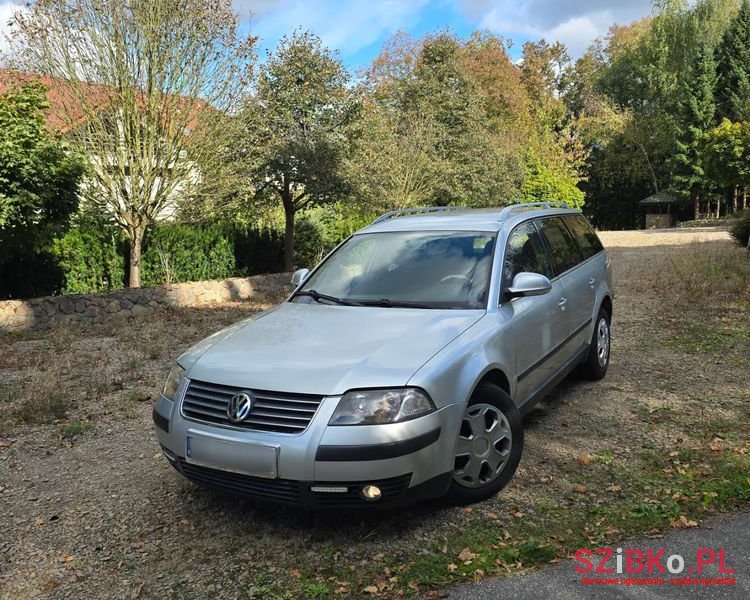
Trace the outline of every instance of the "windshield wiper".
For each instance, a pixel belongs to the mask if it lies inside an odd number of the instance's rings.
[[[320,293],[313,289],[298,292],[294,297],[305,296],[312,297],[316,302],[320,302],[322,300],[341,305],[350,306],[362,306],[361,303],[348,300],[325,294]]]
[[[368,301],[362,302],[363,305],[368,306],[375,306],[391,308],[406,308],[429,309],[435,308],[434,306],[427,304],[407,301],[393,300],[387,298],[383,298],[375,301]]]

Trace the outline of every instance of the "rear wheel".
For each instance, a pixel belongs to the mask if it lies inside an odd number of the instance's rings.
[[[585,362],[581,366],[579,370],[580,374],[584,377],[591,380],[601,380],[606,374],[610,360],[610,354],[611,334],[610,325],[611,319],[609,314],[605,308],[601,307],[598,314],[589,349],[589,352]]]
[[[457,504],[470,504],[493,496],[510,482],[520,462],[523,445],[523,428],[520,413],[508,394],[500,387],[490,383],[482,383],[477,387],[466,408],[459,431],[456,447],[453,480],[446,499]]]

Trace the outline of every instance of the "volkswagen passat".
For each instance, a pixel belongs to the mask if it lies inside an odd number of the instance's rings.
[[[541,204],[527,204],[492,210],[418,209],[389,213],[344,241],[311,272],[304,269],[293,274],[296,289],[285,302],[216,333],[184,353],[171,370],[152,413],[165,456],[180,473],[196,483],[265,500],[319,507],[391,506],[442,495],[457,503],[473,503],[495,494],[510,481],[520,461],[523,444],[522,415],[573,369],[592,379],[601,379],[608,369],[613,295],[609,259],[593,229],[578,211]]]

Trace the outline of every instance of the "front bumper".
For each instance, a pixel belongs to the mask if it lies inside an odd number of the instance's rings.
[[[455,443],[463,409],[462,405],[450,405],[426,416],[402,423],[365,426],[328,426],[329,420],[339,401],[339,397],[326,397],[304,433],[295,435],[243,430],[195,421],[182,417],[177,404],[160,396],[153,414],[159,441],[170,463],[185,477],[198,484],[263,500],[318,508],[333,507],[394,507],[442,495],[449,489],[453,468]],[[188,437],[197,435],[221,438],[230,452],[240,452],[250,444],[262,444],[277,448],[277,466],[274,478],[258,477],[223,470],[221,462],[200,465],[186,461]],[[382,497],[376,501],[365,500],[361,494],[362,487],[369,484],[379,486]],[[236,464],[237,456],[232,455],[232,462]]]

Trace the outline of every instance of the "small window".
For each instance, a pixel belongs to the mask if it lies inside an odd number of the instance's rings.
[[[542,232],[550,247],[553,257],[556,273],[561,274],[577,265],[583,258],[576,242],[573,236],[559,217],[541,219],[539,222]]]
[[[585,258],[586,259],[594,255],[604,249],[598,237],[591,227],[586,219],[581,214],[563,217],[566,224],[574,236]]]
[[[513,230],[509,236],[505,255],[503,271],[504,283],[506,287],[510,286],[517,273],[526,272],[541,274],[552,278],[552,270],[548,253],[538,232],[533,222],[529,221],[520,225]]]

